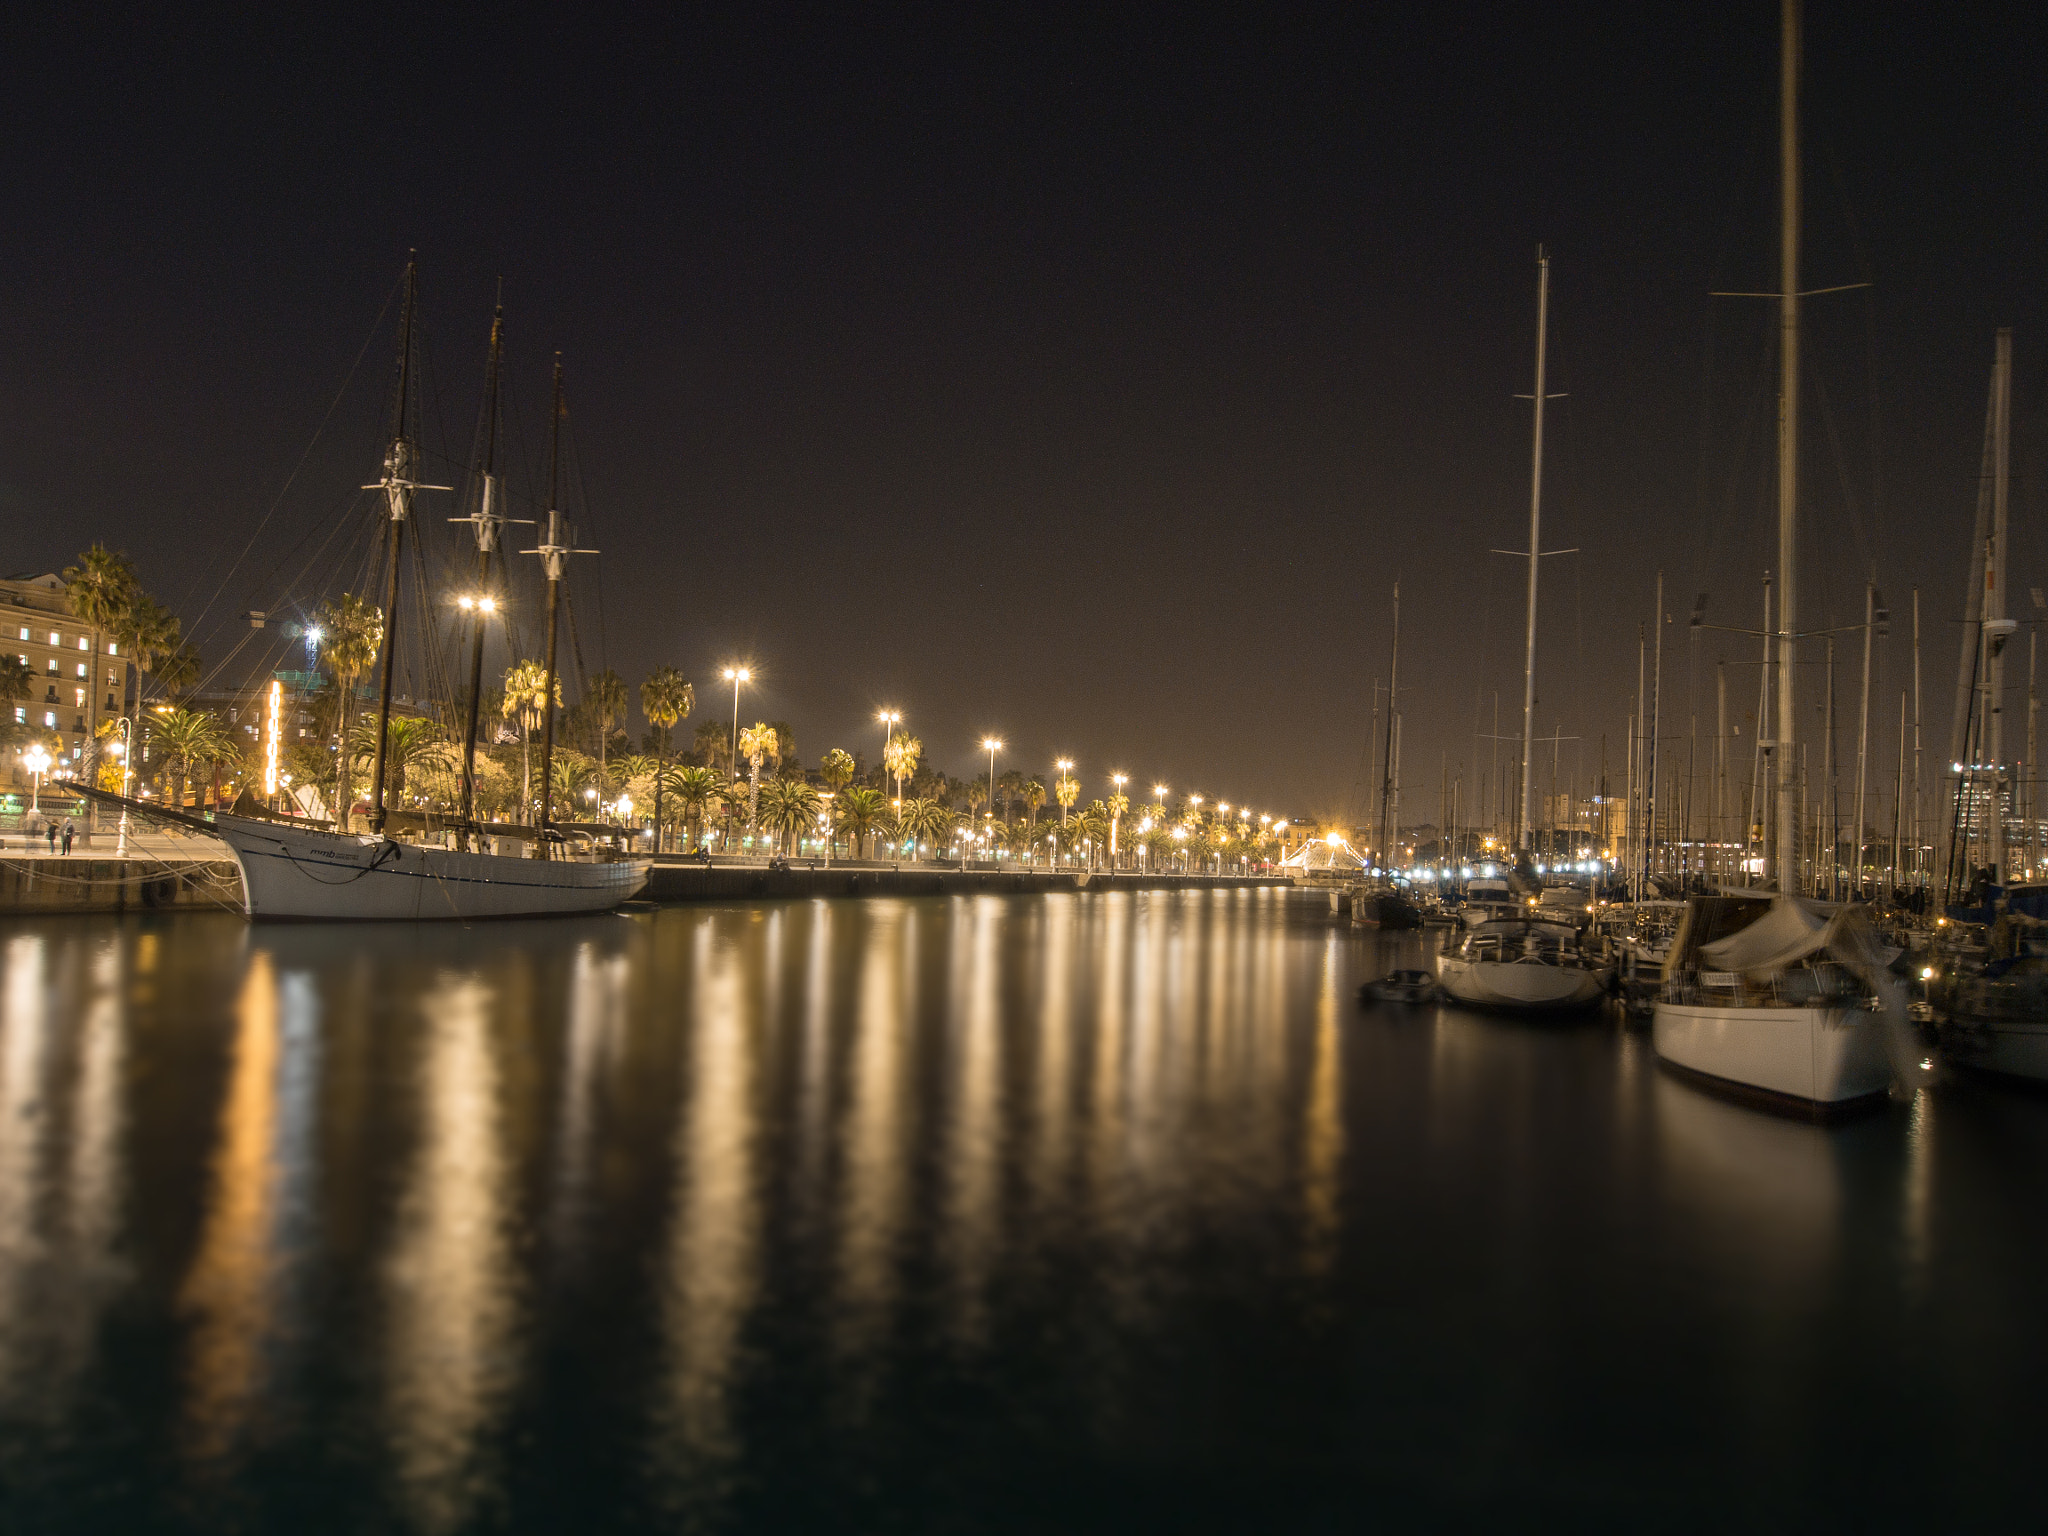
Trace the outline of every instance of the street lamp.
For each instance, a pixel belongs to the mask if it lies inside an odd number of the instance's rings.
[[[995,763],[996,753],[1003,748],[1004,744],[1001,739],[990,736],[983,739],[982,745],[990,754],[988,814],[993,815],[995,780]]]
[[[1062,758],[1056,760],[1056,768],[1061,779],[1066,777],[1074,766],[1072,760]],[[1067,820],[1067,802],[1064,796],[1061,796],[1061,827],[1065,827]],[[1060,787],[1056,780],[1056,794]]]
[[[1112,773],[1110,777],[1116,791],[1112,801],[1113,812],[1108,851],[1112,870],[1114,869],[1118,853],[1118,825],[1120,818],[1119,806],[1122,799],[1122,789],[1128,782],[1128,775],[1121,773]]]
[[[732,683],[734,695],[732,746],[729,777],[737,778],[737,744],[739,709],[739,686],[751,680],[750,669],[728,667],[723,670],[723,678]]]
[[[39,809],[39,791],[41,778],[50,766],[50,757],[40,742],[31,745],[22,755],[23,764],[33,775],[31,815]]]
[[[885,725],[885,745],[883,757],[885,772],[888,768],[889,750],[893,737],[894,726],[902,721],[901,711],[885,709],[878,713],[877,720]],[[897,782],[896,804],[900,809],[901,795],[901,784],[900,775],[894,775]]]

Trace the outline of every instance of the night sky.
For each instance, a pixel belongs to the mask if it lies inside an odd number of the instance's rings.
[[[1110,769],[1287,814],[1340,812],[1360,775],[1395,578],[1402,580],[1407,820],[1434,818],[1440,762],[1484,765],[1495,690],[1509,731],[1521,693],[1522,567],[1487,551],[1525,542],[1537,242],[1553,253],[1553,411],[1544,544],[1583,552],[1546,562],[1539,721],[1585,789],[1605,743],[1615,777],[1655,571],[1667,573],[1667,733],[1682,732],[1693,594],[1711,590],[1710,619],[1751,624],[1774,548],[1772,306],[1708,291],[1775,287],[1776,6],[1178,10],[628,11],[263,13],[255,20],[16,18],[7,43],[1,498],[9,572],[59,567],[96,536],[126,550],[218,660],[251,606],[288,614],[348,584],[380,452],[394,347],[388,303],[410,247],[421,260],[430,468],[458,474],[471,442],[495,280],[505,281],[514,496],[536,495],[550,354],[563,352],[577,471],[570,503],[603,559],[576,574],[585,657],[627,676],[673,662],[723,717],[718,666],[744,657],[763,675],[743,713],[794,723],[806,762],[833,744],[879,756],[878,706],[899,706],[937,764],[965,775],[990,730],[1031,770],[1071,754],[1092,797]],[[1930,739],[1944,753],[1994,328],[2017,328],[2014,605],[2043,569],[2045,111],[2023,11],[1814,3],[1807,18],[1807,287],[1874,282],[1808,305],[1806,621],[1858,619],[1871,566],[1897,619],[1922,589]],[[1875,750],[1888,775],[1906,635],[1895,622]],[[1697,640],[1704,720],[1715,658],[1753,658],[1753,641]],[[1730,668],[1730,694],[1754,709],[1755,667]],[[458,549],[430,506],[437,559]]]

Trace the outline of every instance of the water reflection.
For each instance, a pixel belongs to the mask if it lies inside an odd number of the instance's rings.
[[[494,994],[473,975],[457,972],[438,977],[421,1001],[413,1096],[419,1124],[398,1204],[396,1229],[383,1273],[386,1311],[384,1340],[385,1428],[400,1499],[419,1528],[441,1532],[462,1526],[493,1479],[495,1458],[482,1444],[511,1381],[506,1347],[514,1322],[513,1266],[507,1244],[507,1171],[501,1124],[499,1049],[491,1028]]]
[[[841,1131],[842,1194],[839,1202],[836,1331],[841,1349],[856,1355],[870,1354],[879,1344],[894,1304],[898,1236],[905,1216],[908,1091],[905,1076],[916,974],[916,920],[907,903],[876,903],[860,967],[847,1100]]]
[[[235,1448],[265,1386],[278,1311],[277,1288],[284,1257],[278,1235],[280,1160],[277,1156],[279,1066],[281,1054],[278,989],[269,954],[258,951],[251,959],[237,1005],[230,1073],[211,1165],[211,1191],[199,1246],[182,1290],[181,1304],[192,1318],[185,1413],[187,1453],[199,1463],[211,1462]]]
[[[694,936],[694,991],[688,1020],[686,1098],[677,1124],[674,1154],[677,1202],[663,1302],[668,1355],[668,1412],[687,1464],[730,1460],[741,1449],[733,1426],[731,1397],[738,1340],[757,1286],[759,1226],[756,1166],[757,1113],[754,1053],[760,1027],[759,947],[746,951],[705,924]]]
[[[0,953],[0,1200],[0,1417],[57,1424],[69,1410],[94,1357],[105,1309],[127,1276],[117,1250],[124,1193],[125,1108],[120,1091],[126,1056],[126,1034],[119,993],[124,977],[119,950],[105,941],[87,944],[83,934],[55,947],[38,934],[12,938]]]
[[[1359,980],[1420,959],[1414,941],[1362,935],[1280,898],[1235,892],[785,903],[424,934],[175,923],[49,925],[0,939],[0,1491],[28,1488],[43,1508],[105,1507],[105,1529],[181,1529],[215,1518],[250,1529],[973,1528],[992,1511],[1035,1529],[1262,1527],[1277,1509],[1387,1506],[1396,1522],[1455,1484],[1460,1524],[1514,1525],[1489,1498],[1596,1486],[1653,1511],[1679,1440],[1719,1468],[1768,1468],[1804,1508],[1840,1492],[1783,1447],[1850,1443],[1893,1464],[1941,1433],[1999,1474],[1976,1442],[2038,1420],[2040,1205],[2048,1126],[2037,1099],[1959,1088],[1839,1130],[1768,1118],[1661,1075],[1644,1040],[1602,1023],[1534,1028],[1448,1009],[1358,1009]],[[1778,1494],[1696,1488],[1698,1526],[1725,1528]]]

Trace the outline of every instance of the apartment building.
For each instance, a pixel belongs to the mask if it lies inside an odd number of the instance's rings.
[[[62,759],[74,767],[82,757],[96,722],[124,712],[134,678],[133,663],[110,636],[100,635],[101,654],[94,656],[92,633],[68,612],[62,576],[47,573],[0,578],[0,651],[16,654],[35,676],[30,699],[8,704],[14,723],[58,734],[63,744]]]

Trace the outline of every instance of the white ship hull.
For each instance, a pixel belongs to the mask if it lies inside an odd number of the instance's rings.
[[[1658,1057],[1678,1067],[1735,1085],[1824,1107],[1886,1093],[1893,1077],[1881,1014],[1865,1007],[1730,1007],[1659,1002],[1654,1010],[1653,1043]]]
[[[229,845],[241,873],[247,916],[260,919],[427,921],[584,914],[611,910],[635,894],[646,881],[647,861],[588,862],[573,860],[546,861],[401,844],[380,837],[346,835],[221,814],[211,829]]]
[[[1466,1005],[1524,1012],[1561,1012],[1586,1008],[1597,1002],[1605,992],[1606,973],[1597,969],[1524,960],[1469,960],[1453,955],[1438,956],[1438,980],[1445,994]]]

